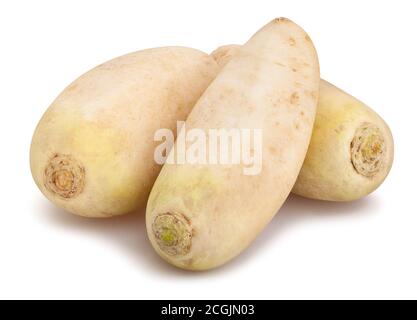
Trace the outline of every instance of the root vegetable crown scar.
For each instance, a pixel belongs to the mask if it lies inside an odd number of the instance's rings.
[[[44,176],[44,183],[46,188],[52,193],[64,199],[68,199],[73,198],[82,193],[85,182],[85,169],[79,162],[69,155],[55,154],[50,160],[45,169]]]
[[[164,213],[158,215],[155,219],[152,226],[154,236],[160,249],[165,253],[171,256],[179,256],[186,255],[191,250],[192,240],[192,229],[189,220],[184,216],[180,214]]]
[[[351,142],[351,161],[356,171],[360,174],[367,177],[372,177],[380,171],[384,164],[386,155],[386,147],[385,140],[380,129],[377,126],[370,123],[364,123],[357,128],[353,139]]]

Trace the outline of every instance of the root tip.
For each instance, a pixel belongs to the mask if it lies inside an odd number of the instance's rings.
[[[82,193],[85,182],[85,170],[83,166],[70,155],[56,154],[49,160],[44,172],[44,183],[47,190],[56,195],[64,199],[68,199],[73,198]]]
[[[189,220],[185,216],[181,214],[164,213],[158,215],[154,220],[152,227],[153,234],[160,249],[165,253],[171,256],[183,256],[190,252],[192,241],[192,229]]]
[[[381,131],[376,125],[369,123],[364,123],[358,127],[352,140],[350,147],[352,164],[356,171],[360,174],[367,177],[373,177],[379,172],[385,163],[386,153],[386,143]]]

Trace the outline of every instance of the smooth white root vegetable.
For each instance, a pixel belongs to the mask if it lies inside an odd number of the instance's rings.
[[[259,175],[244,175],[243,165],[165,164],[152,190],[147,207],[147,230],[151,243],[160,256],[177,267],[194,270],[204,270],[222,265],[243,251],[267,225],[288,196],[300,170],[309,144],[316,110],[319,86],[319,68],[318,59],[311,39],[299,26],[284,18],[274,20],[259,31],[244,45],[240,51],[224,68],[196,104],[186,122],[187,131],[196,128],[207,130],[211,128],[228,129],[235,128],[263,129],[262,170]]]
[[[304,163],[292,192],[302,196],[314,199],[334,201],[350,201],[364,197],[378,188],[388,175],[392,166],[394,154],[394,145],[391,131],[382,118],[365,104],[324,80],[320,84],[319,100],[314,128],[309,148]],[[218,48],[211,54],[218,63],[220,67],[224,67],[240,50],[240,45],[226,45]]]
[[[164,47],[135,52],[104,63],[80,77],[62,92],[43,116],[34,134],[31,149],[31,167],[34,180],[42,192],[56,205],[78,215],[90,217],[107,217],[127,213],[145,206],[148,195],[160,169],[153,159],[153,153],[157,143],[153,140],[155,131],[160,128],[174,129],[178,120],[185,120],[197,100],[217,74],[218,66],[210,56],[197,50],[181,47]]]

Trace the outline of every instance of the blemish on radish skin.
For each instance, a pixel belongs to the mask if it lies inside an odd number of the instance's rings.
[[[278,150],[274,147],[269,147],[269,150],[271,154],[276,155],[277,151]]]
[[[300,98],[298,93],[297,92],[293,92],[291,95],[290,99],[290,103],[294,105],[294,104],[298,104],[299,100],[299,98]]]
[[[274,22],[278,23],[283,22],[288,22],[289,20],[289,19],[282,17],[274,19]]]
[[[296,44],[296,42],[294,38],[290,37],[289,40],[289,45],[291,46],[295,46]]]
[[[311,91],[305,90],[304,92],[306,96],[308,96],[315,100],[316,98],[317,100],[317,93],[315,91]]]
[[[279,62],[276,62],[275,64],[282,67],[286,67],[287,66]]]

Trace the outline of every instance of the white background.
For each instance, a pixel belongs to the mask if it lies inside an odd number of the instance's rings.
[[[417,210],[416,206],[417,70],[417,25],[415,1],[223,1],[18,1],[0,1],[0,139],[1,143],[0,276],[0,298],[158,298],[162,299],[217,298],[417,298]],[[31,136],[39,118],[59,92],[74,79],[89,69],[111,58],[144,48],[168,45],[190,46],[209,52],[221,44],[244,42],[258,29],[275,17],[289,17],[306,29],[314,41],[320,57],[322,76],[370,105],[387,120],[393,132],[396,145],[396,158],[391,174],[381,188],[365,199],[352,203],[341,204],[320,202],[291,197],[265,231],[245,253],[224,267],[211,272],[194,273],[178,270],[164,263],[153,251],[146,239],[143,213],[110,220],[89,220],[70,215],[56,208],[41,195],[31,178],[28,156]]]

